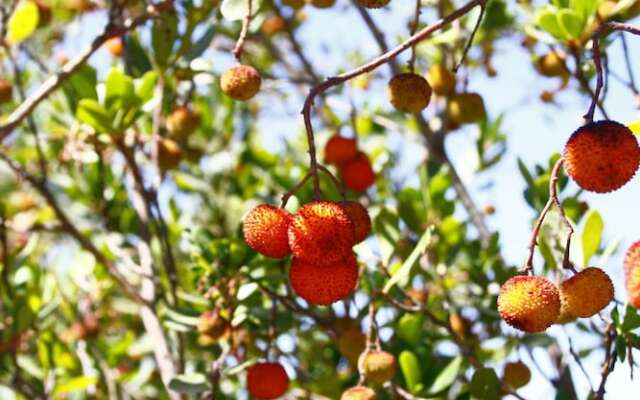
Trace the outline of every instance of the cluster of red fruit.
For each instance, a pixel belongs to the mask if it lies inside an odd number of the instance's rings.
[[[250,211],[244,218],[243,227],[244,238],[249,247],[266,256],[278,259],[293,255],[289,272],[290,283],[296,294],[312,304],[321,305],[329,305],[350,295],[357,285],[359,273],[358,264],[351,247],[367,238],[371,228],[371,221],[367,211],[360,203],[349,201],[341,202],[315,201],[302,206],[294,216],[282,209],[268,204],[259,205]]]
[[[354,138],[348,138],[335,133],[327,142],[324,149],[325,162],[333,165],[338,169],[341,179],[347,188],[359,192],[366,191],[369,187],[375,183],[375,174],[368,156],[357,148],[357,140]]]

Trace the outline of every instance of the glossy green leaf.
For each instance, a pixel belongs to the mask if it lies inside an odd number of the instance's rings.
[[[154,53],[154,58],[157,64],[162,67],[166,66],[173,52],[174,45],[178,36],[178,20],[176,14],[175,9],[171,9],[162,13],[160,17],[154,20],[152,28],[152,35],[151,40]]]
[[[429,393],[433,394],[437,394],[442,392],[451,386],[457,378],[460,373],[463,362],[463,356],[459,356],[450,361],[447,365],[438,375],[429,390]]]
[[[500,398],[500,381],[492,368],[482,368],[475,371],[470,382],[470,389],[471,399],[478,400],[496,400]]]
[[[410,392],[415,394],[420,392],[423,388],[422,377],[422,369],[417,356],[411,351],[406,350],[401,352],[398,358],[400,369],[408,389]]]
[[[563,34],[565,39],[572,38],[578,38],[581,36],[584,26],[584,24],[580,16],[573,10],[564,9],[559,11],[557,15],[558,21],[558,25]]]
[[[99,104],[96,100],[90,99],[83,99],[78,103],[78,107],[76,113],[76,118],[81,122],[90,126],[100,133],[110,133],[112,130],[111,123],[112,121],[110,116],[106,109]]]
[[[433,228],[428,228],[423,234],[422,236],[408,258],[404,262],[399,270],[390,277],[383,289],[383,293],[389,293],[391,288],[401,281],[407,279],[416,261],[418,260],[419,256],[423,254],[429,245],[431,241]]]
[[[536,21],[537,25],[547,32],[554,36],[558,38],[564,38],[564,32],[560,27],[558,23],[558,19],[556,15],[556,11],[546,8],[541,10],[540,10],[536,16]]]
[[[585,221],[582,233],[583,261],[583,266],[588,266],[589,262],[592,257],[600,247],[604,226],[604,222],[599,212],[592,209],[585,215],[584,219]]]
[[[54,397],[66,395],[75,392],[84,391],[90,386],[94,385],[98,382],[98,378],[95,376],[80,376],[68,380],[57,385],[53,392]]]
[[[417,345],[423,337],[424,333],[423,329],[424,319],[420,314],[409,313],[402,316],[398,321],[396,332],[396,334],[399,338],[412,345]]]

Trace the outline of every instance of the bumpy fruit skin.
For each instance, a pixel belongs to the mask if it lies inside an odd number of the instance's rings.
[[[614,294],[614,289],[613,284],[609,276],[601,269],[594,267],[590,267],[581,271],[563,282],[560,287],[561,302],[565,305],[568,314],[583,318],[591,317],[606,307],[612,301]]]
[[[348,389],[341,394],[340,400],[376,400],[377,398],[375,392],[371,389],[367,387],[363,386],[357,386]]]
[[[445,96],[450,95],[454,91],[456,84],[456,76],[443,64],[434,64],[430,69],[427,76],[428,81],[433,90],[433,92],[441,96]]]
[[[447,104],[447,117],[453,122],[457,124],[473,123],[483,120],[486,115],[486,111],[482,97],[476,93],[460,93],[452,96]]]
[[[200,115],[187,107],[181,106],[173,110],[171,114],[167,117],[166,124],[167,129],[172,137],[180,141],[184,141],[196,130],[200,123]]]
[[[182,151],[179,145],[174,141],[170,139],[163,138],[158,141],[158,160],[159,166],[162,171],[166,171],[171,170],[177,168],[180,163],[182,159]]]
[[[337,134],[329,139],[325,145],[324,152],[325,161],[330,164],[340,165],[355,158],[357,154],[357,141],[353,138],[347,138]]]
[[[268,257],[279,259],[288,256],[291,252],[288,240],[288,230],[292,220],[292,216],[287,211],[269,204],[261,204],[252,209],[244,218],[243,223],[243,233],[245,241],[250,248]]]
[[[359,372],[364,375],[367,381],[379,384],[383,384],[393,379],[396,372],[396,364],[395,357],[390,353],[383,351],[370,351],[362,353],[358,361]]]
[[[0,79],[0,104],[6,103],[12,100],[12,86],[11,82],[5,79]]]
[[[361,6],[366,8],[373,9],[381,8],[385,6],[390,3],[391,0],[357,0],[357,3]]]
[[[120,57],[122,56],[124,52],[124,48],[123,39],[120,37],[112,37],[105,42],[104,45],[109,52],[113,57]]]
[[[365,207],[360,204],[360,203],[352,201],[341,202],[340,205],[346,211],[354,225],[355,239],[355,244],[360,243],[368,237],[371,230],[372,223],[369,215]]]
[[[314,7],[319,8],[329,8],[333,6],[335,4],[336,0],[310,0],[310,2]]]
[[[237,65],[224,72],[220,79],[221,88],[224,93],[235,100],[245,101],[254,97],[260,89],[261,85],[261,77],[258,71],[254,67],[243,65]]]
[[[342,261],[344,257],[352,254],[351,249],[354,243],[355,232],[353,223],[346,212],[339,204],[325,201],[316,201],[305,205],[294,215],[288,230],[288,241],[294,256],[307,264],[318,266],[336,265]]]
[[[358,152],[355,158],[339,166],[340,177],[344,184],[350,189],[354,191],[361,192],[365,191],[375,183],[375,173],[368,157],[364,152]]]
[[[510,387],[516,389],[524,386],[528,384],[531,378],[531,372],[529,368],[522,362],[510,362],[505,365],[504,370],[504,383]]]
[[[566,57],[563,52],[557,51],[551,51],[544,55],[539,57],[536,65],[539,72],[543,75],[549,77],[555,77],[562,76],[568,73],[565,64]]]
[[[327,266],[320,266],[309,263],[295,257],[292,260],[289,275],[291,285],[296,294],[308,302],[315,305],[329,305],[347,297],[353,292],[357,285],[358,279],[358,264],[352,253],[351,255],[345,257],[334,264]]]
[[[289,383],[289,379],[287,374],[281,364],[270,362],[261,362],[249,367],[247,371],[247,389],[252,396],[258,399],[275,399],[285,394],[288,389]]]
[[[498,299],[498,311],[501,316],[509,325],[526,332],[539,332],[543,331],[555,322],[559,315],[561,303],[558,289],[550,280],[540,277],[519,275],[511,278],[502,285]]]
[[[640,309],[640,241],[637,241],[630,246],[625,256],[624,263],[624,270],[625,282],[630,304],[635,308]]]
[[[599,193],[607,193],[618,189],[632,179],[640,165],[640,148],[636,138],[627,127],[615,121],[605,120],[590,123],[579,128],[572,134],[564,149],[564,167],[568,175],[583,189]]]
[[[418,113],[427,107],[430,101],[432,90],[426,79],[419,75],[411,73],[403,73],[395,76],[388,82],[388,96],[391,103],[395,109],[401,112],[412,113]]]

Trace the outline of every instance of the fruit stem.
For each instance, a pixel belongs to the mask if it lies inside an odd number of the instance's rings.
[[[289,199],[299,190],[301,189],[306,182],[307,181],[311,178],[311,173],[308,173],[298,184],[289,191],[282,196],[282,199],[281,208],[285,208],[287,204]]]
[[[479,4],[480,6],[480,12],[477,19],[476,23],[464,49],[460,59],[456,65],[453,69],[453,71],[455,74],[462,65],[466,59],[468,53],[472,45],[477,32],[479,30],[485,11],[485,3],[484,1]]]
[[[244,18],[241,31],[235,46],[233,50],[233,54],[237,61],[240,63],[244,45],[248,34],[248,30],[252,19],[253,9],[253,0],[247,0],[247,13]]]
[[[342,201],[346,201],[346,191],[343,183],[339,180],[336,177],[329,169],[324,166],[320,164],[318,164],[318,168],[323,172],[329,176],[337,190],[339,191]]]
[[[411,26],[410,35],[414,35],[418,28],[420,20],[421,10],[421,0],[416,0],[416,4],[415,8],[414,19]],[[409,63],[410,72],[413,73],[415,72],[416,52],[416,45],[414,44],[411,48],[411,57]]]

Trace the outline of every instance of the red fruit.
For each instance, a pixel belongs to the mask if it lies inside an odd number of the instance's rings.
[[[357,202],[351,201],[340,203],[341,207],[346,211],[354,225],[355,235],[355,242],[356,244],[361,242],[367,238],[371,230],[371,220],[366,208]]]
[[[282,258],[292,253],[288,243],[288,237],[287,232],[293,216],[284,210],[269,204],[261,204],[252,209],[245,217],[243,221],[243,232],[245,241],[249,247],[266,256],[273,258]]]
[[[565,170],[581,188],[598,193],[604,193],[616,190],[629,181],[635,174],[640,164],[640,148],[636,138],[626,126],[614,121],[605,120],[591,123],[581,127],[572,134],[564,149]]]
[[[368,157],[364,152],[358,152],[356,157],[340,166],[339,170],[341,179],[348,188],[355,191],[366,191],[375,181],[375,174]]]
[[[635,241],[628,250],[625,256],[624,263],[624,271],[626,287],[628,294],[630,304],[634,307],[640,309],[640,241]]]
[[[354,255],[351,254],[338,262],[328,266],[319,266],[308,263],[298,258],[293,257],[289,274],[290,281],[295,293],[311,304],[322,305],[329,305],[350,295],[356,287],[358,280],[358,265]]]
[[[326,144],[324,149],[325,161],[328,163],[338,165],[351,160],[355,158],[357,154],[357,144],[355,139],[342,137],[338,133],[330,138]]]
[[[281,364],[272,362],[261,362],[249,367],[247,371],[247,389],[252,396],[258,399],[274,399],[279,397],[286,393],[289,383],[289,379],[287,374]]]
[[[304,205],[292,219],[288,232],[288,239],[290,247],[294,256],[310,264],[320,266],[334,265],[341,261],[345,256],[351,254],[351,249],[354,243],[354,225],[346,211],[338,203],[323,201],[316,201]]]

